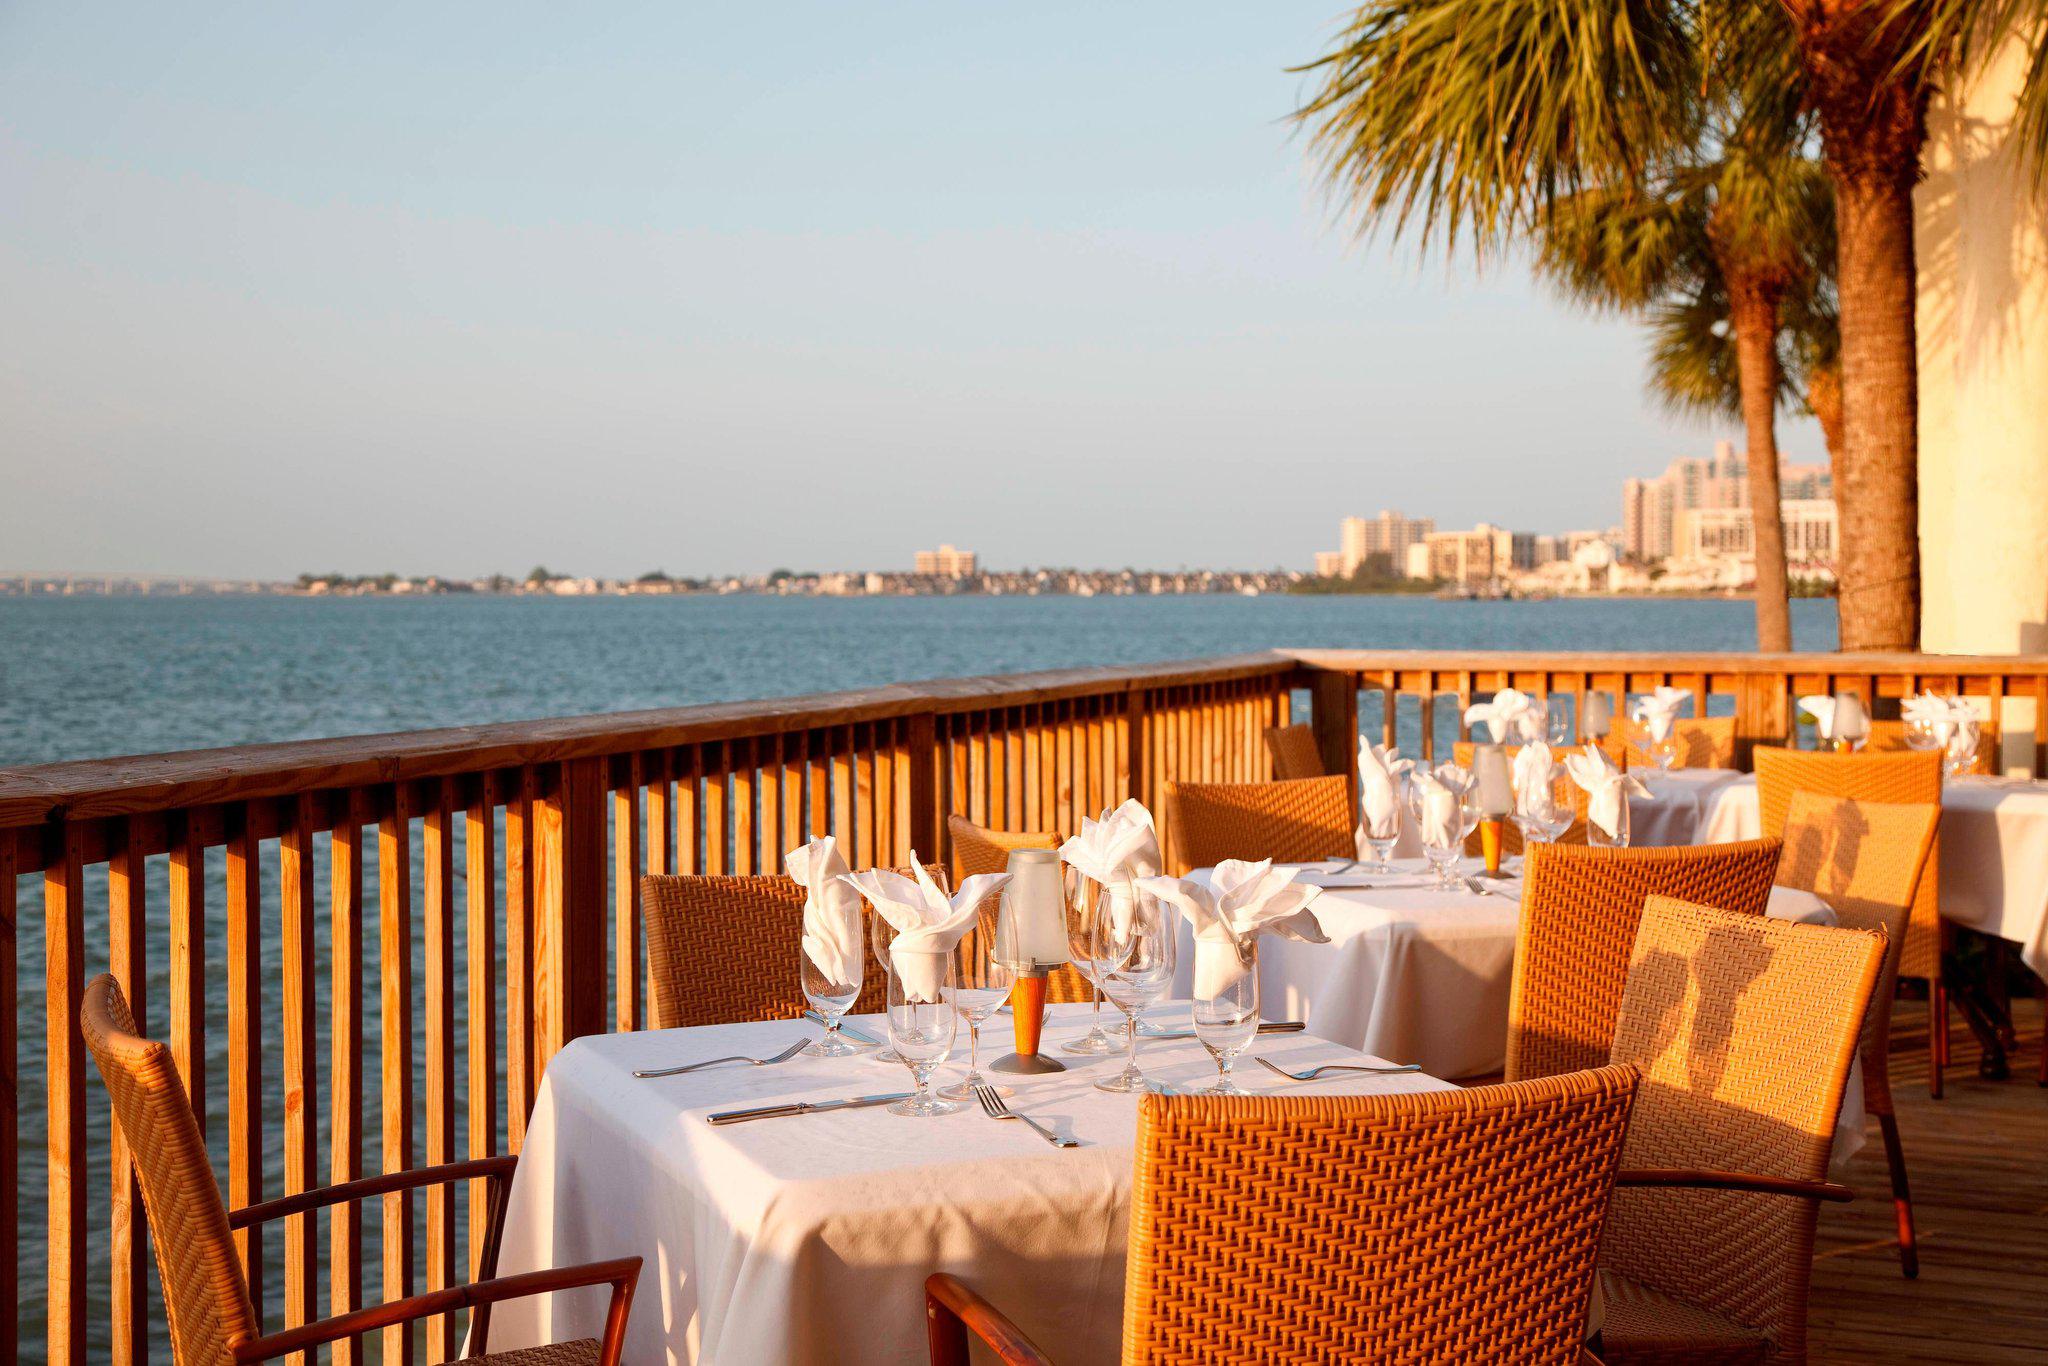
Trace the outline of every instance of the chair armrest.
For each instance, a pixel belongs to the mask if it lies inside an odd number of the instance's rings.
[[[1050,1359],[999,1310],[959,1279],[947,1273],[936,1273],[926,1279],[926,1306],[929,1358],[932,1366],[968,1366],[968,1331],[987,1345],[1006,1366],[1053,1366]]]
[[[1662,1169],[1621,1170],[1615,1183],[1622,1187],[1666,1187],[1725,1190],[1789,1196],[1835,1202],[1848,1202],[1855,1198],[1854,1190],[1835,1183],[1721,1171]]]
[[[376,1175],[347,1183],[315,1189],[243,1207],[228,1213],[228,1225],[233,1231],[341,1203],[352,1202],[394,1192],[470,1179],[509,1181],[518,1161],[515,1155],[504,1155]]]
[[[601,1366],[618,1366],[622,1356],[624,1328],[643,1259],[636,1257],[539,1271],[439,1290],[356,1311],[238,1343],[233,1350],[236,1363],[259,1362],[426,1317],[473,1307],[480,1310],[496,1302],[572,1288],[609,1284],[612,1289],[600,1354]],[[483,1352],[480,1330],[472,1335],[472,1351]]]

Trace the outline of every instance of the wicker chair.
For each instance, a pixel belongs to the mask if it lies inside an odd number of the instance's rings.
[[[1652,897],[1644,911],[1614,1037],[1612,1060],[1640,1068],[1643,1081],[1624,1150],[1624,1171],[1612,1203],[1602,1251],[1605,1314],[1598,1354],[1612,1366],[1636,1362],[1803,1362],[1817,1200],[1849,1201],[1854,1193],[1824,1180],[1846,1079],[1886,949],[1882,933],[1780,921]]]
[[[1780,842],[1775,839],[1707,846],[1626,848],[1540,845],[1529,852],[1511,983],[1505,1078],[1513,1081],[1604,1065],[1608,1060],[1634,942],[1646,899],[1654,895],[1674,896],[1750,916],[1763,915],[1780,858]]]
[[[1872,720],[1863,753],[1908,751],[1906,722],[1901,720]],[[1977,745],[1976,772],[1997,775],[2002,769],[2002,741],[1998,733],[1987,727],[1981,730]]]
[[[800,987],[798,959],[805,888],[784,875],[738,876],[644,876],[642,891],[650,970],[649,1024],[656,1029],[801,1017],[807,1006]],[[861,993],[849,1014],[877,1013],[886,1009],[887,978],[875,958],[871,935],[864,962]]]
[[[1267,727],[1264,732],[1264,744],[1271,759],[1274,779],[1285,781],[1327,776],[1313,728],[1305,723],[1286,726]]]
[[[1370,1096],[1142,1097],[1134,1165],[1122,1349],[1125,1363],[1313,1361],[1579,1363],[1600,1234],[1636,1084],[1633,1069],[1618,1067],[1531,1082],[1465,1090]],[[994,1306],[955,1277],[938,1273],[926,1280],[930,1360],[938,1366],[966,1366],[969,1330],[1008,1364],[1052,1360]]]
[[[1268,783],[1238,784],[1168,783],[1166,788],[1167,832],[1173,865],[1182,873],[1233,858],[1255,860],[1270,858],[1282,862],[1309,862],[1355,854],[1350,780],[1342,775]]]
[[[1735,717],[1730,716],[1678,720],[1673,731],[1679,747],[1677,766],[1690,768],[1731,769],[1735,767]],[[1651,752],[1652,742],[1645,727],[1635,720],[1624,718],[1616,721],[1616,734],[1621,738],[1625,752],[1625,766],[1632,768],[1656,768],[1658,763]]]
[[[1902,1272],[1909,1278],[1917,1276],[1917,1253],[1910,1196],[1888,1073],[1889,1037],[1893,995],[1905,927],[1940,816],[1939,807],[1866,802],[1802,791],[1792,795],[1777,883],[1813,892],[1828,902],[1842,925],[1885,932],[1888,949],[1861,1041],[1866,1109],[1879,1119],[1895,1202]]]
[[[948,819],[957,876],[962,879],[973,875],[1005,873],[1009,852],[1019,849],[1056,850],[1063,838],[1055,832],[1004,832],[988,830],[957,814]],[[1051,1003],[1089,1002],[1093,999],[1092,989],[1084,976],[1070,966],[1062,966],[1048,974],[1047,1001]],[[993,906],[985,910],[982,933],[993,934]]]
[[[1778,836],[1784,829],[1793,793],[1800,790],[1887,804],[1940,805],[1942,788],[1942,756],[1936,751],[1867,752],[1844,754],[1759,746],[1753,753],[1759,789],[1760,833]],[[1947,993],[1941,962],[1945,936],[1939,914],[1939,832],[1930,848],[1898,954],[1897,976],[1927,982],[1929,1001],[1929,1091],[1937,1099],[1943,1092],[1943,1071],[1949,1056]]]
[[[141,1189],[163,1289],[173,1356],[181,1364],[265,1361],[437,1315],[473,1308],[472,1348],[484,1353],[491,1303],[575,1287],[609,1285],[612,1294],[603,1338],[467,1359],[502,1366],[615,1366],[621,1359],[626,1321],[642,1260],[636,1257],[499,1278],[494,1273],[505,1195],[517,1158],[508,1155],[378,1176],[227,1211],[186,1092],[166,1045],[140,1036],[116,979],[104,973],[86,987],[80,1014],[81,1032],[105,1083]],[[232,1232],[374,1196],[466,1180],[486,1180],[494,1193],[476,1283],[418,1295],[265,1335],[233,1244]]]

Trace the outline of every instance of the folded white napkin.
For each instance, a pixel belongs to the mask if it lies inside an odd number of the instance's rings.
[[[1660,686],[1651,693],[1641,696],[1635,704],[1634,718],[1646,728],[1653,742],[1660,743],[1670,738],[1675,728],[1680,708],[1690,701],[1691,695],[1687,690],[1669,686]]]
[[[928,1002],[938,1002],[946,957],[976,923],[980,904],[1009,881],[1010,874],[982,874],[966,878],[951,899],[935,884],[912,850],[914,880],[888,870],[873,869],[847,875],[842,880],[863,895],[896,931],[890,945],[890,959],[908,998]]]
[[[1453,845],[1462,838],[1462,820],[1460,808],[1465,787],[1454,775],[1463,772],[1454,765],[1444,765],[1434,772],[1419,771],[1412,777],[1418,793],[1418,833],[1424,844],[1442,847]],[[1453,770],[1453,774],[1447,775],[1445,770]]]
[[[1812,717],[1819,739],[1830,742],[1834,737],[1833,733],[1837,700],[1831,695],[1821,694],[1800,697],[1797,704],[1800,710]]]
[[[784,858],[788,875],[807,889],[802,918],[802,948],[828,982],[851,987],[861,981],[864,943],[860,894],[844,881],[851,870],[830,835],[789,851]]]
[[[1399,749],[1375,743],[1361,735],[1358,750],[1358,762],[1362,819],[1358,833],[1361,838],[1389,839],[1398,836],[1400,828],[1400,805],[1396,789],[1397,777],[1414,769],[1413,761],[1399,757]]]
[[[1463,717],[1468,728],[1482,721],[1488,723],[1493,741],[1504,744],[1541,739],[1544,732],[1544,717],[1530,696],[1511,687],[1498,690],[1489,702],[1470,704]]]
[[[1524,745],[1513,758],[1512,775],[1517,813],[1529,818],[1547,821],[1554,816],[1556,809],[1554,781],[1560,768],[1549,745],[1541,740]]]
[[[1151,876],[1140,883],[1140,889],[1178,908],[1194,930],[1193,990],[1197,998],[1213,997],[1249,973],[1255,937],[1264,932],[1307,943],[1329,942],[1308,907],[1322,893],[1320,888],[1299,884],[1293,868],[1274,869],[1271,859],[1257,862],[1226,860],[1216,866],[1207,885],[1184,879]]]
[[[1935,740],[1944,753],[1955,760],[1974,756],[1981,732],[1980,722],[1974,709],[1960,697],[1936,695],[1929,691],[1905,700],[1901,709],[1903,718],[1922,726]]]
[[[1588,794],[1587,820],[1610,839],[1618,838],[1621,815],[1629,794],[1650,798],[1651,792],[1640,779],[1617,768],[1598,746],[1586,746],[1581,751],[1568,755],[1564,761],[1566,769],[1574,782]]]
[[[1159,875],[1163,863],[1154,821],[1148,809],[1133,797],[1095,820],[1083,818],[1081,832],[1065,841],[1059,849],[1060,858],[1087,878],[1108,890],[1113,925],[1119,934],[1126,933],[1135,904],[1128,887],[1132,880]]]

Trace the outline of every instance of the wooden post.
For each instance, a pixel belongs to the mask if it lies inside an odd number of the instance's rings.
[[[605,780],[602,758],[563,762],[557,777],[535,804],[534,838],[535,1076],[543,1074],[548,1061],[573,1038],[606,1030]]]
[[[920,856],[936,862],[950,859],[950,850],[941,848],[937,770],[937,752],[935,718],[929,711],[907,717],[907,747],[909,759],[909,818],[908,847],[919,851]]]
[[[1787,706],[1788,679],[1772,672],[1740,675],[1736,699],[1734,764],[1746,772],[1754,769],[1753,754],[1756,745],[1782,745],[1789,730]]]
[[[1312,724],[1324,771],[1331,774],[1351,774],[1357,762],[1359,685],[1356,676],[1348,671],[1315,670],[1310,673]]]

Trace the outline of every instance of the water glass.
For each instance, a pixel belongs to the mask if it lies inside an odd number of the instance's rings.
[[[932,1074],[951,1054],[956,1041],[960,1014],[957,1002],[957,985],[950,953],[919,955],[919,965],[938,985],[928,992],[914,989],[900,970],[890,971],[887,1004],[888,1031],[893,1050],[912,1072],[916,1094],[887,1108],[894,1114],[919,1117],[956,1113],[963,1107],[958,1102],[944,1099],[932,1087]]]
[[[862,957],[857,951],[848,967],[849,982],[833,982],[800,942],[799,949],[801,990],[808,1003],[825,1020],[826,1036],[808,1044],[804,1051],[806,1056],[843,1057],[858,1054],[863,1050],[840,1032],[841,1020],[860,996],[863,973]],[[857,945],[860,939],[859,912],[857,908],[847,912],[854,922],[849,939]]]
[[[954,1100],[973,1099],[973,1087],[993,1084],[978,1071],[978,1034],[983,1023],[1009,999],[1015,980],[1014,971],[993,956],[994,937],[992,924],[985,924],[983,931],[965,936],[952,956],[956,985],[954,994],[958,1012],[967,1025],[970,1039],[969,1070],[962,1081],[941,1089],[939,1095]],[[1010,1088],[994,1085],[1000,1095],[1014,1094]]]
[[[1066,917],[1071,965],[1091,984],[1091,1027],[1085,1036],[1063,1043],[1062,1050],[1071,1054],[1090,1056],[1106,1056],[1115,1052],[1118,1046],[1101,1025],[1102,988],[1094,975],[1090,949],[1090,940],[1097,917],[1109,912],[1110,895],[1108,890],[1069,865],[1065,867],[1066,881]]]
[[[1587,824],[1587,834],[1588,844],[1595,847],[1629,847],[1631,834],[1631,815],[1630,804],[1624,794],[1617,813],[1615,833],[1610,835],[1589,818]]]
[[[1392,858],[1399,841],[1402,824],[1402,812],[1409,802],[1411,784],[1405,772],[1393,776],[1395,801],[1392,809],[1376,822],[1364,816],[1364,838],[1373,858],[1365,871],[1384,874],[1394,872]]]
[[[1209,1094],[1234,1095],[1249,1094],[1233,1079],[1232,1068],[1235,1059],[1255,1038],[1260,1016],[1259,976],[1255,941],[1249,946],[1240,945],[1240,956],[1247,961],[1249,971],[1207,997],[1197,993],[1192,1006],[1194,1032],[1219,1067],[1219,1081],[1204,1090]]]
[[[1092,974],[1106,997],[1126,1016],[1126,1066],[1117,1076],[1095,1082],[1096,1088],[1115,1093],[1143,1092],[1147,1083],[1137,1064],[1139,1013],[1162,998],[1171,986],[1177,950],[1176,912],[1160,900],[1138,891],[1127,908],[1119,904],[1112,913],[1099,914],[1090,942]]]
[[[1676,765],[1682,748],[1675,728],[1673,733],[1660,740],[1653,740],[1649,747],[1650,755],[1661,772],[1667,772]]]
[[[1572,698],[1568,695],[1556,694],[1548,697],[1546,703],[1546,738],[1553,749],[1568,747],[1576,742],[1576,734]]]
[[[1554,766],[1551,774],[1541,778],[1530,776],[1517,785],[1513,821],[1522,834],[1524,844],[1554,842],[1568,829],[1574,817],[1569,778],[1563,772],[1561,766]]]
[[[1466,838],[1477,828],[1481,815],[1474,788],[1453,789],[1457,804],[1447,843],[1431,840],[1429,822],[1425,820],[1426,789],[1417,783],[1412,789],[1410,807],[1422,836],[1425,857],[1435,877],[1435,889],[1449,891],[1459,888],[1452,871],[1464,851]]]

